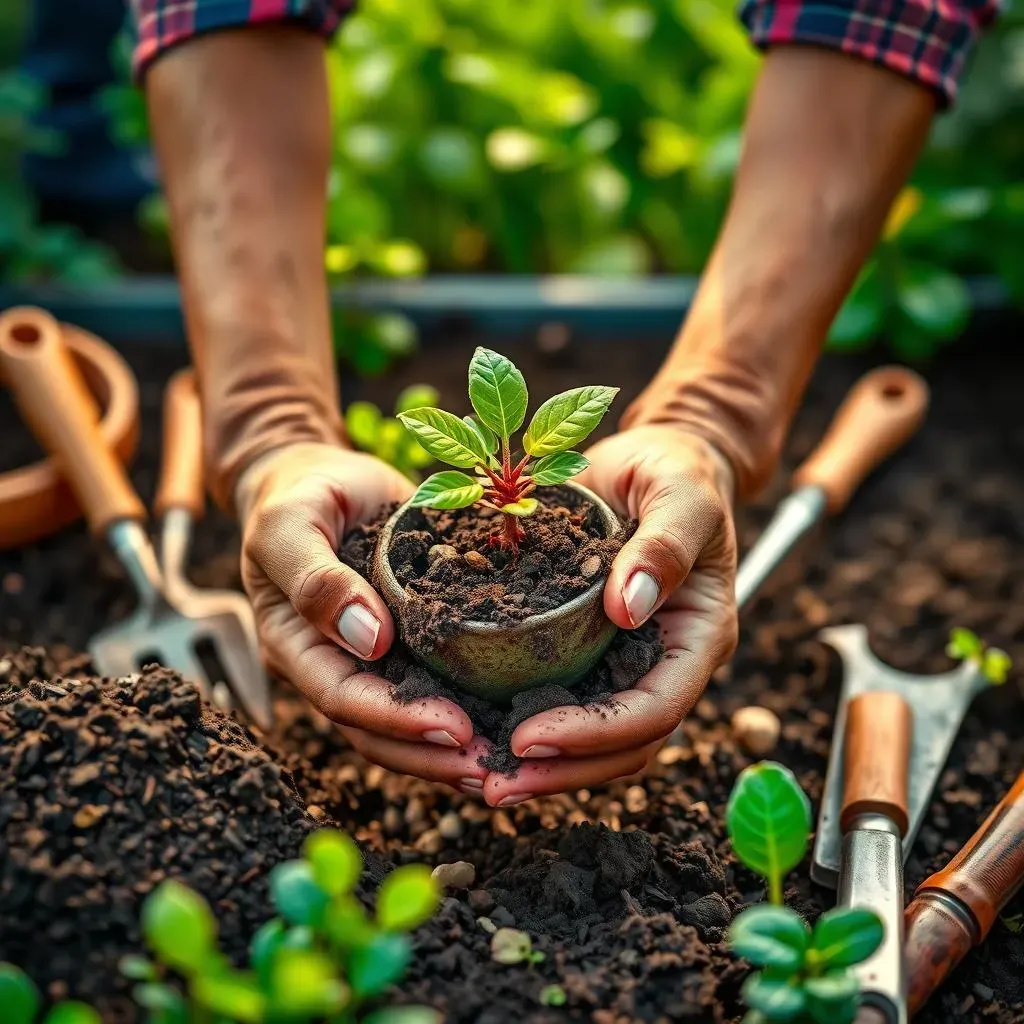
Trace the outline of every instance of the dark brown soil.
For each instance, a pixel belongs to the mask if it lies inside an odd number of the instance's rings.
[[[102,775],[79,802],[112,807],[90,831],[40,810],[75,769],[61,741],[47,740],[62,757],[31,772],[47,788],[34,790],[9,768],[31,732],[64,736],[71,707],[95,708],[96,697],[65,696],[40,687],[0,711],[4,720],[23,705],[44,714],[40,725],[1,733],[0,956],[28,966],[54,995],[103,993],[102,1005],[117,1005],[116,958],[134,942],[139,897],[130,886],[160,870],[184,876],[218,904],[225,946],[238,951],[267,910],[261,879],[273,856],[290,856],[311,824],[334,819],[391,863],[469,860],[477,867],[477,890],[453,893],[421,935],[402,998],[431,1003],[457,1024],[739,1020],[744,970],[720,943],[724,922],[742,905],[764,897],[761,883],[735,863],[721,813],[737,773],[751,760],[732,742],[727,717],[738,707],[755,701],[773,708],[784,722],[777,758],[793,768],[815,803],[820,798],[839,677],[838,663],[814,636],[825,623],[866,622],[878,655],[903,669],[933,673],[949,667],[942,648],[951,625],[967,625],[1024,664],[1024,439],[1019,413],[1019,321],[1003,327],[1004,347],[975,338],[947,351],[931,371],[933,406],[924,432],[833,521],[806,556],[743,616],[740,649],[640,785],[621,782],[491,812],[473,799],[366,765],[283,689],[276,704],[278,721],[257,763],[272,775],[254,809],[232,791],[249,764],[241,730],[222,724],[213,733],[170,677],[148,677],[135,697],[114,696],[113,731],[142,723],[160,737],[169,763],[187,764],[204,785],[189,787],[180,771],[157,781],[152,800],[172,800],[166,835],[140,809],[135,773],[159,775],[160,760],[111,766],[103,749],[94,753],[126,796],[104,795]],[[78,529],[22,551],[0,554],[0,645],[46,645],[49,657],[16,678],[73,676],[94,693],[78,651],[94,630],[128,612],[132,594],[114,564]],[[963,725],[906,870],[909,889],[949,859],[1024,767],[1024,707],[1017,668],[1008,684],[979,697]],[[924,1024],[1018,1024],[1024,1017],[1024,935],[999,922],[917,1019]],[[595,359],[630,398],[655,366],[659,348],[596,341],[572,344],[550,368],[528,343],[499,344],[543,391],[572,386]],[[789,469],[812,448],[841,397],[868,362],[829,358],[821,364],[786,452]],[[139,348],[125,353],[142,378],[143,450],[134,475],[144,495],[152,495],[159,442],[160,384],[181,359]],[[445,402],[459,399],[466,360],[479,338],[448,336],[443,360],[432,354],[361,394],[389,404],[398,388],[417,379],[440,383]],[[237,538],[232,526],[213,514],[196,535],[195,582],[237,585]],[[528,927],[546,960],[534,966],[500,966],[490,960],[483,918]],[[809,882],[806,863],[788,877],[786,902],[813,917],[835,898]],[[108,881],[113,854],[91,834],[153,836],[153,861],[128,852],[118,878]],[[760,503],[739,515],[741,547],[755,538],[785,483],[780,479]],[[35,873],[24,835],[32,819],[43,851],[71,850],[77,860]],[[97,890],[81,906],[49,890],[73,865]],[[221,813],[220,826],[190,840],[174,822],[201,823],[186,799]],[[569,1001],[557,1010],[539,1004],[541,988],[560,983]],[[232,815],[251,849],[236,853],[221,833]],[[247,856],[260,859],[260,874],[246,884],[243,878]],[[2,419],[0,435],[21,445],[15,423]],[[191,867],[180,852],[165,865],[157,862],[169,847],[192,852]],[[189,737],[211,742],[205,758],[189,746]],[[1004,917],[1024,912],[1024,895],[1017,895]]]

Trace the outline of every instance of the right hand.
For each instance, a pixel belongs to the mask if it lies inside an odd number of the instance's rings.
[[[339,561],[336,553],[347,530],[374,517],[385,504],[406,500],[413,488],[403,475],[373,456],[329,445],[305,443],[274,450],[258,460],[243,473],[235,493],[243,535],[241,580],[253,605],[263,658],[270,672],[291,682],[323,715],[337,723],[356,749],[368,759],[388,769],[479,793],[487,773],[477,762],[488,751],[484,741],[474,738],[472,723],[463,709],[438,697],[402,705],[392,700],[390,684],[378,675],[362,670],[357,660],[374,661],[386,653],[396,634],[387,606],[365,579]]]

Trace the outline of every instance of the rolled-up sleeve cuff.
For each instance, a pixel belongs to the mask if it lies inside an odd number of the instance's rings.
[[[739,13],[755,45],[762,49],[788,43],[816,45],[833,48],[895,71],[937,92],[943,107],[954,103],[958,84],[967,57],[981,31],[996,17],[1001,6],[1000,0],[856,0],[849,2],[814,3],[797,0],[742,0]]]
[[[327,37],[331,36],[354,5],[356,0],[131,0],[131,11],[135,34],[133,57],[133,74],[138,82],[155,59],[172,47],[201,34],[219,30],[269,22],[287,22],[304,26]]]

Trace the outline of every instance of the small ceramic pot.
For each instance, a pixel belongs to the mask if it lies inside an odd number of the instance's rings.
[[[409,645],[419,659],[463,690],[496,703],[505,703],[522,690],[552,684],[570,687],[585,675],[602,656],[618,630],[603,611],[604,576],[600,577],[584,592],[558,608],[527,617],[509,628],[482,621],[464,621],[454,634],[426,650]],[[373,582],[394,613],[401,635],[408,642],[404,621],[412,601],[395,576],[389,558],[393,535],[406,517],[419,512],[407,503],[396,510],[381,531],[373,558]],[[583,486],[569,482],[560,487],[595,506],[605,536],[612,536],[622,528],[618,517],[605,502]]]

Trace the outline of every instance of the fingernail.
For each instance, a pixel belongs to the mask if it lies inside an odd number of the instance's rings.
[[[649,574],[643,571],[637,571],[630,578],[622,590],[622,594],[627,613],[633,628],[640,626],[650,615],[653,611],[660,595],[660,587],[656,580]]]
[[[462,744],[450,733],[444,730],[438,729],[423,732],[423,739],[427,742],[450,748],[460,747]]]
[[[367,658],[372,655],[381,626],[380,621],[364,606],[358,603],[352,603],[346,607],[338,621],[338,632],[345,643],[358,657]]]
[[[478,792],[482,790],[483,786],[483,780],[470,777],[460,779],[460,787],[466,791]]]
[[[519,794],[512,794],[507,796],[500,801],[497,806],[502,808],[516,805],[533,798],[534,794],[530,793],[523,793]]]
[[[525,749],[521,756],[525,758],[550,758],[559,756],[562,752],[557,748],[552,746],[540,744],[533,744]]]

